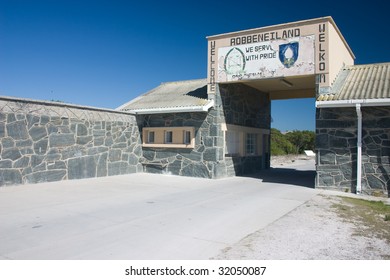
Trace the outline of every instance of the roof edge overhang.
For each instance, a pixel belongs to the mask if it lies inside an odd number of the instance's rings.
[[[390,98],[382,98],[378,99],[362,99],[346,100],[324,101],[316,101],[316,105],[315,103],[316,108],[331,108],[350,107],[355,107],[357,103],[358,104],[359,104],[363,107],[387,106],[390,106]]]
[[[154,114],[175,113],[179,113],[200,112],[208,112],[208,110],[214,106],[214,100],[210,99],[207,104],[206,104],[202,106],[190,106],[174,107],[158,108],[138,109],[127,110],[124,112],[129,112],[137,115]]]

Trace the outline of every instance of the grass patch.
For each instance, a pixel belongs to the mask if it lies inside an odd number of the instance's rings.
[[[386,240],[390,245],[390,205],[387,205],[381,201],[373,201],[355,198],[345,197],[340,197],[341,199],[339,203],[334,203],[332,208],[336,211],[338,215],[346,221],[355,224],[355,234],[368,237],[373,236]]]
[[[343,197],[343,200],[352,204],[358,206],[364,207],[377,213],[385,215],[390,215],[390,205],[386,205],[383,201],[372,201],[361,199],[347,197]]]

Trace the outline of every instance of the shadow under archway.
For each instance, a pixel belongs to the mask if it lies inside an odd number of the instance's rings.
[[[315,188],[315,182],[316,170],[299,170],[292,167],[286,168],[282,168],[278,167],[276,168],[271,168],[267,169],[251,174],[245,175],[245,177],[250,177],[260,179],[264,182],[292,185],[300,186],[310,188]]]

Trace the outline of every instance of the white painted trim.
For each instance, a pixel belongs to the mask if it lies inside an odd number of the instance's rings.
[[[214,106],[214,100],[211,99],[206,105],[200,106],[190,106],[176,107],[164,108],[144,109],[139,109],[124,111],[139,115],[146,114],[150,114],[171,113],[176,113],[197,112],[206,112],[211,108]]]
[[[357,103],[358,104],[361,104],[362,107],[369,106],[390,106],[390,98],[383,98],[379,99],[365,99],[345,100],[325,101],[316,101],[316,105],[315,103],[316,108],[326,108],[345,107],[355,107]]]

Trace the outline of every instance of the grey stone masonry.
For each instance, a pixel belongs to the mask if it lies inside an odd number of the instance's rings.
[[[139,162],[142,152],[138,127],[134,116],[124,112],[118,112],[110,110],[71,105],[67,104],[0,97],[0,186],[9,185],[55,181],[69,179],[77,179],[133,173],[142,171],[142,166]]]
[[[225,158],[224,151],[224,134],[222,130],[222,124],[226,123],[257,128],[270,128],[270,103],[268,94],[261,93],[254,89],[244,85],[232,84],[218,87],[217,94],[213,96],[216,105],[207,112],[191,113],[173,113],[142,115],[136,116],[141,132],[143,127],[174,127],[189,126],[195,128],[195,147],[191,149],[163,148],[155,148],[143,147],[143,156],[141,160],[145,172],[156,173],[163,173],[186,176],[210,178],[220,178],[251,173],[269,166],[269,161],[265,164],[261,156],[233,158]]]
[[[173,127],[188,126],[195,127],[195,148],[191,149],[165,148],[153,148],[143,147],[143,158],[140,160],[144,167],[144,172],[155,173],[162,173],[195,177],[213,178],[214,167],[218,157],[218,149],[215,147],[221,145],[221,140],[218,134],[219,130],[213,128],[216,124],[213,116],[215,111],[207,113],[185,113],[157,114],[141,116],[137,117],[140,123],[140,128],[145,127],[160,127],[169,126]]]
[[[357,181],[357,117],[355,108],[323,108],[317,109],[316,116],[316,139],[317,161],[317,170],[316,187],[321,188],[327,188],[355,192]],[[369,194],[380,193],[385,195],[390,193],[390,107],[362,107],[362,192]]]

